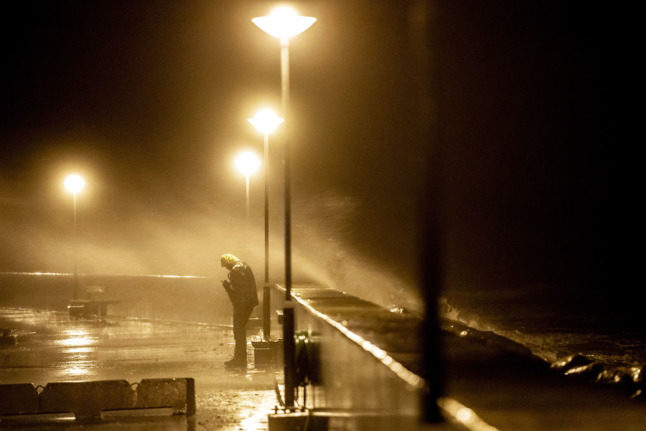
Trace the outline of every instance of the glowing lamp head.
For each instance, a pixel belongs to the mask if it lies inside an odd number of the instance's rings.
[[[318,20],[313,17],[301,16],[293,9],[286,6],[275,8],[268,16],[252,18],[252,22],[261,29],[272,36],[278,38],[282,41],[286,42],[291,38],[298,35],[306,30]]]
[[[84,188],[85,184],[85,180],[81,176],[77,174],[71,174],[66,177],[64,181],[64,187],[71,193],[75,195],[80,192]]]
[[[239,172],[246,176],[249,176],[255,173],[259,168],[261,163],[259,157],[254,153],[250,151],[244,151],[237,156],[235,160],[235,165]]]
[[[247,119],[254,127],[257,130],[264,135],[268,135],[274,132],[280,124],[284,122],[283,118],[278,117],[274,111],[268,108],[265,108],[258,111],[253,118]]]

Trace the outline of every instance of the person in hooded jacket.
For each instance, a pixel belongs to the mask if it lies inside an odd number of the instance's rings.
[[[232,254],[225,254],[220,257],[221,262],[221,266],[229,270],[228,279],[222,282],[223,286],[226,291],[233,306],[233,329],[235,345],[233,358],[225,363],[225,366],[229,368],[247,368],[246,326],[254,307],[259,304],[257,293],[255,278],[251,269],[247,264]]]

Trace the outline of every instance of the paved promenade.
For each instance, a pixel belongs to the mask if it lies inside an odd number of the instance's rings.
[[[231,329],[221,326],[204,326],[181,323],[156,322],[143,320],[107,318],[104,322],[70,319],[67,313],[19,308],[1,308],[0,313],[0,327],[9,328],[16,337],[16,344],[0,346],[0,383],[31,383],[44,386],[51,382],[124,379],[131,383],[150,378],[191,377],[195,379],[197,415],[191,421],[183,415],[136,418],[99,424],[74,425],[66,422],[64,429],[105,430],[121,429],[136,430],[152,429],[163,430],[267,430],[267,415],[275,404],[274,380],[278,373],[253,370],[252,360],[247,372],[231,373],[224,369],[223,362],[228,359],[233,350]],[[1,421],[0,429],[32,429],[32,424]],[[34,429],[62,429],[62,424],[38,425]]]

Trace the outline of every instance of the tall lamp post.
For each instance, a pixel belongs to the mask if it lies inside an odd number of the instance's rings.
[[[287,409],[294,410],[295,369],[294,356],[295,352],[294,337],[294,312],[291,297],[291,208],[290,175],[289,138],[288,128],[290,123],[289,106],[289,39],[303,32],[316,22],[316,18],[298,15],[291,7],[278,7],[267,16],[253,18],[252,22],[262,30],[280,40],[281,54],[281,86],[282,116],[285,122],[284,167],[285,223],[285,303],[283,313],[283,333],[284,355],[285,405]]]
[[[260,160],[254,152],[250,151],[244,151],[239,153],[234,162],[237,170],[245,176],[245,211],[246,221],[248,225],[249,219],[250,188],[249,185],[249,177],[255,173],[260,166]]]
[[[70,192],[73,196],[73,241],[74,277],[73,299],[78,299],[78,293],[77,248],[78,248],[77,241],[77,194],[82,191],[85,186],[85,180],[79,174],[69,174],[64,181],[64,186],[68,192]]]
[[[273,133],[284,120],[277,116],[274,111],[268,108],[263,108],[255,114],[253,118],[247,119],[257,131],[263,134],[264,138],[264,180],[265,184],[264,197],[264,220],[265,260],[264,275],[263,298],[263,336],[265,340],[270,340],[270,317],[269,319],[270,307],[269,272],[269,134]]]

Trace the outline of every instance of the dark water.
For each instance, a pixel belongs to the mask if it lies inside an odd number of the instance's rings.
[[[568,375],[581,375],[599,384],[622,384],[630,395],[643,397],[644,377],[644,368],[646,364],[646,331],[643,314],[633,311],[627,297],[623,313],[608,304],[604,306],[596,301],[587,301],[581,291],[578,298],[569,296],[553,286],[539,285],[520,289],[487,290],[465,293],[452,292],[448,297],[441,298],[440,305],[443,317],[461,322],[472,328],[502,336],[530,349],[533,354]]]

